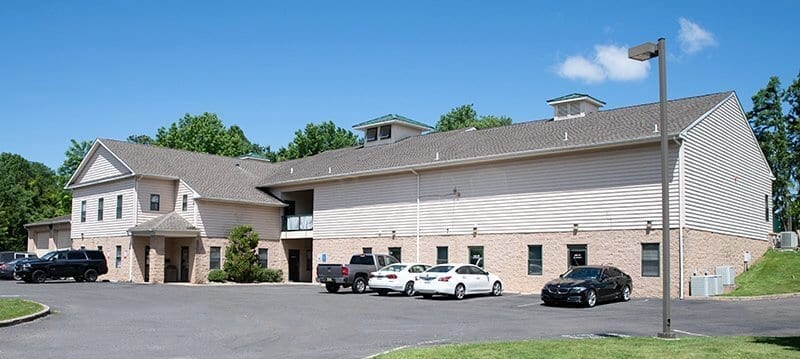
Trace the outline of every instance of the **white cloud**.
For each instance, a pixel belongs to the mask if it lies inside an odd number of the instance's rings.
[[[632,60],[628,58],[628,47],[619,47],[612,45],[595,45],[596,57],[596,61],[605,71],[609,79],[617,81],[627,81],[643,79],[647,76],[650,66],[649,62]]]
[[[639,80],[647,76],[650,66],[649,62],[641,62],[629,59],[627,55],[627,48],[610,45],[595,45],[595,57],[591,60],[581,56],[573,56],[569,57],[562,63],[557,66],[557,72],[559,76],[570,79],[577,80],[582,80],[587,83],[600,83],[606,80],[623,81]]]
[[[683,51],[688,54],[693,54],[707,47],[717,45],[714,34],[698,25],[685,18],[681,17],[678,21],[680,25],[679,36],[679,40]]]
[[[558,74],[562,77],[573,79],[583,80],[588,83],[603,82],[606,76],[603,70],[600,66],[581,56],[573,56],[567,58],[564,62],[558,66]]]

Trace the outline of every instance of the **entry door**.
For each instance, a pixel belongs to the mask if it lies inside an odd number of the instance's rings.
[[[294,249],[289,249],[289,259],[288,263],[289,269],[289,281],[295,282],[299,281],[300,255],[300,250]]]
[[[145,246],[144,251],[144,282],[149,282],[150,276],[149,278],[150,266],[150,260],[149,256],[150,246]]]
[[[181,248],[180,277],[179,281],[184,282],[189,282],[189,246],[182,246]]]
[[[588,261],[588,256],[587,245],[568,245],[568,267],[578,266],[582,266],[587,265]]]

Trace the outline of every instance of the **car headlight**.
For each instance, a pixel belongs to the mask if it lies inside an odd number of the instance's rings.
[[[30,264],[26,263],[24,263],[23,265],[22,263],[22,268],[25,269],[26,269],[30,268]]]
[[[574,287],[570,289],[570,293],[580,293],[586,290],[586,288],[584,287],[578,286],[580,287]]]

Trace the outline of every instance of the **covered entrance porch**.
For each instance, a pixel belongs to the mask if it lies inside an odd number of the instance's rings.
[[[313,282],[313,243],[311,238],[299,238],[297,239],[282,239],[283,248],[288,264],[288,270],[285,278],[290,282]]]
[[[192,282],[196,281],[193,275],[200,232],[187,221],[176,213],[172,212],[129,229],[132,239],[132,250],[135,255],[139,269],[137,275],[133,276],[135,281],[139,282],[154,283],[177,282]],[[133,263],[130,269],[133,273]]]

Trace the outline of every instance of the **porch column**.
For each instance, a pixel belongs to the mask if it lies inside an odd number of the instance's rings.
[[[164,283],[164,268],[165,264],[164,260],[165,250],[165,238],[161,236],[150,236],[150,267],[149,278],[151,283]]]

